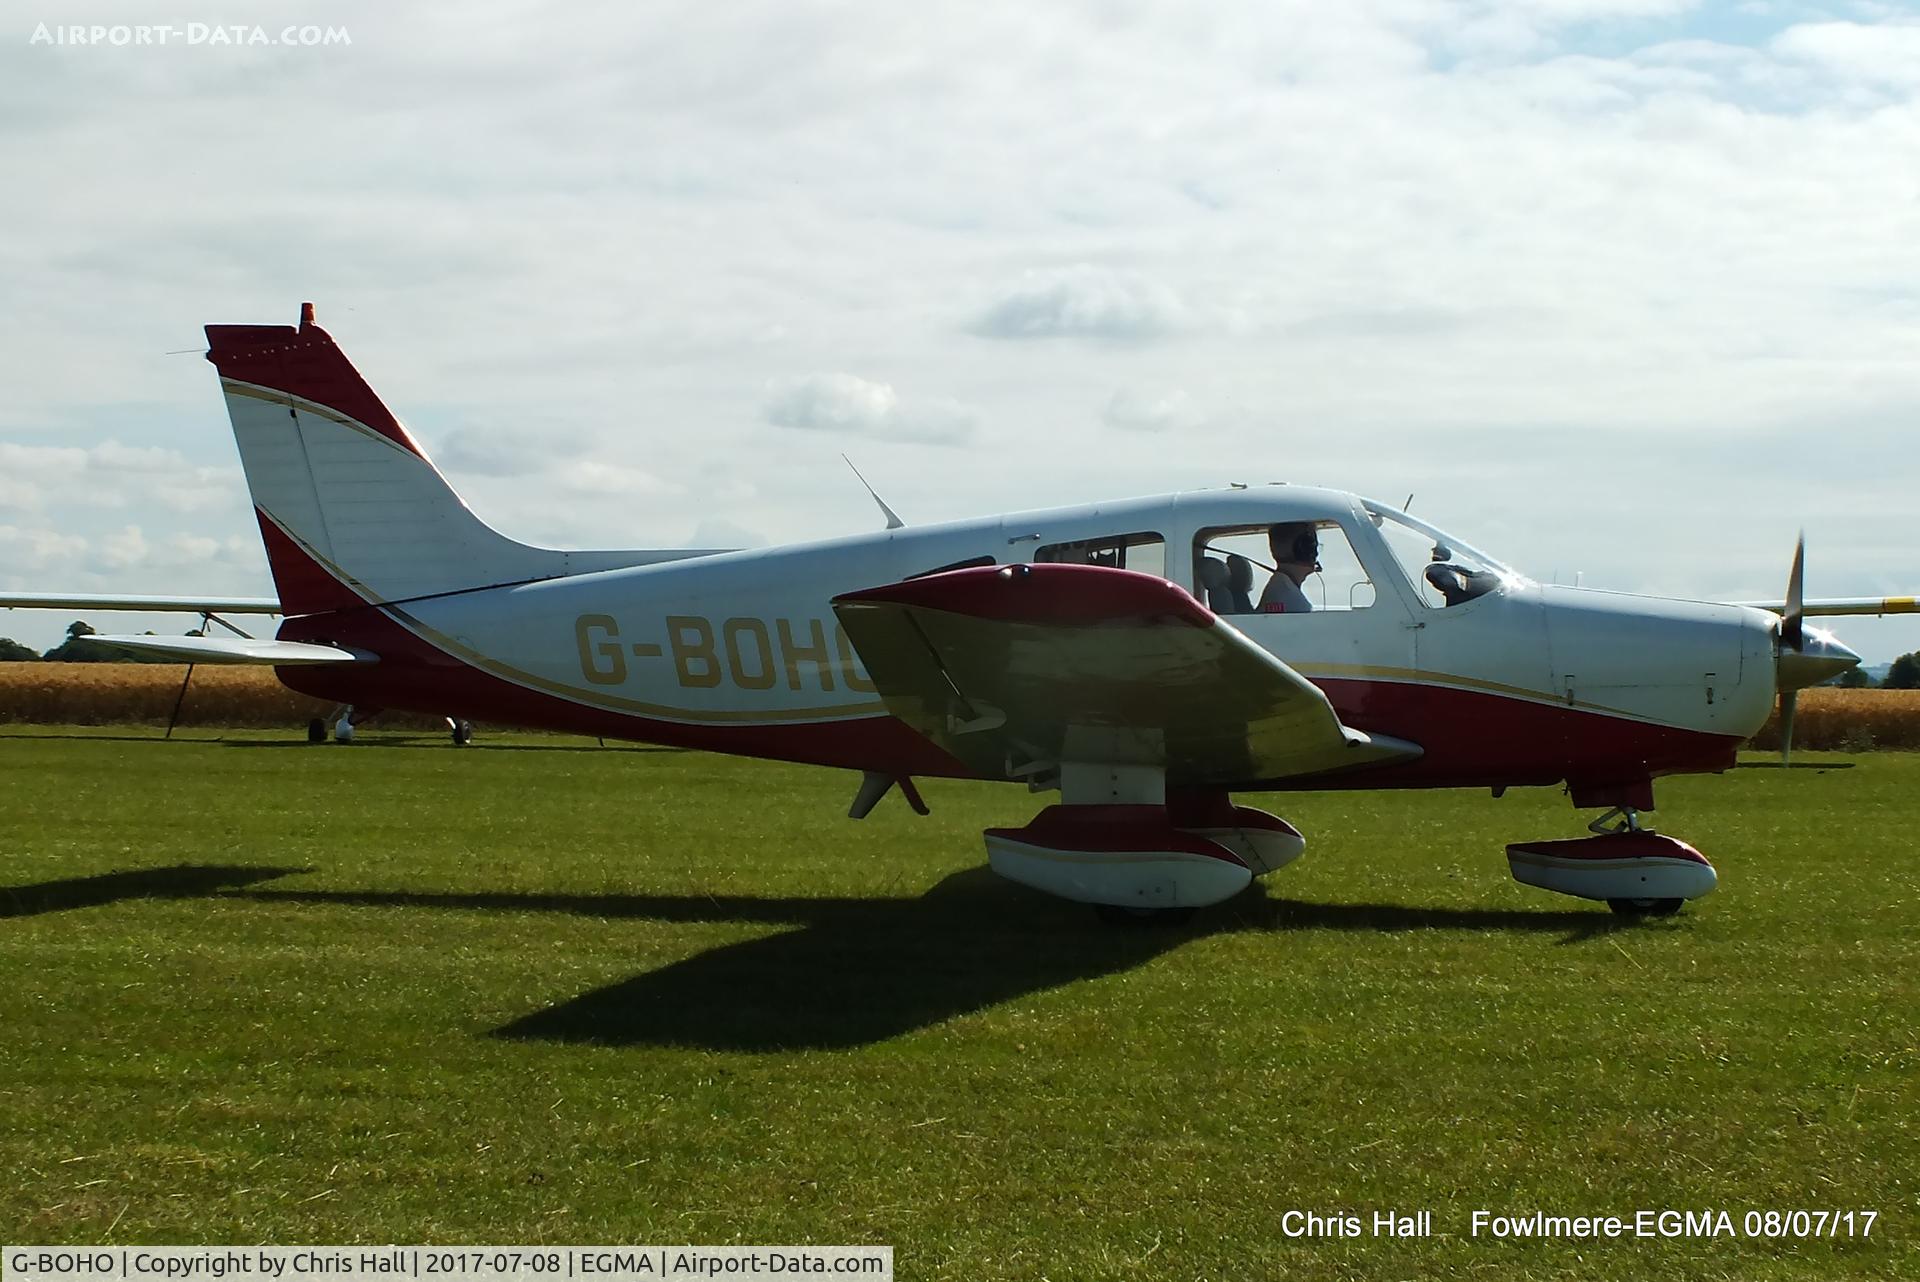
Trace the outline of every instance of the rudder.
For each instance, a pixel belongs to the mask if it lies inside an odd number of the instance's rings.
[[[315,318],[309,302],[294,326],[209,325],[207,358],[217,369],[277,589],[287,614],[310,614],[698,555],[693,552],[569,552],[520,544],[491,529],[468,508]]]

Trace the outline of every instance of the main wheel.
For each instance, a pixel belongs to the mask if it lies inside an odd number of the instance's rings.
[[[1612,911],[1617,914],[1630,917],[1667,917],[1679,912],[1684,900],[1677,898],[1654,899],[1642,898],[1615,898],[1607,901]]]
[[[1168,926],[1181,924],[1191,920],[1197,910],[1193,907],[1168,907],[1160,908],[1138,907],[1104,904],[1095,904],[1095,911],[1100,920],[1107,925],[1138,927],[1147,926]]]
[[[455,720],[451,729],[452,742],[456,746],[464,746],[471,743],[473,735],[471,723],[465,720]]]
[[[311,744],[325,743],[327,738],[327,728],[323,719],[316,718],[309,721],[307,728],[307,742]]]

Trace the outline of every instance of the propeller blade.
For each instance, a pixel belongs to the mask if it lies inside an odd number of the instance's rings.
[[[1795,714],[1797,702],[1797,691],[1786,691],[1780,695],[1780,726],[1782,762],[1783,766],[1789,764],[1793,738]]]
[[[1782,622],[1781,636],[1783,645],[1797,653],[1804,649],[1804,601],[1803,590],[1804,568],[1804,530],[1798,540],[1789,579]]]

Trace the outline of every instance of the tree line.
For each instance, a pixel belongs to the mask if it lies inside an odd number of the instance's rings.
[[[68,625],[65,641],[42,653],[9,637],[0,637],[0,662],[117,662],[176,663],[180,661],[160,656],[136,656],[129,652],[117,650],[86,640],[97,631],[82,620]],[[191,636],[205,635],[197,629],[184,634]]]

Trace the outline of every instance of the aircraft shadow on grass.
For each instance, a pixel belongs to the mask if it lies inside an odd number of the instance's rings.
[[[260,888],[258,884],[312,868],[186,864],[0,888],[0,918],[23,917],[145,899],[220,899],[458,911],[553,912],[614,920],[783,926],[791,929],[722,947],[576,996],[492,1030],[500,1038],[623,1046],[690,1046],[746,1053],[863,1046],[1050,988],[1124,972],[1199,937],[1239,931],[1339,931],[1388,933],[1421,930],[1555,932],[1568,944],[1622,927],[1618,919],[1588,910],[1521,911],[1358,904],[1317,904],[1268,896],[1257,886],[1180,927],[1099,925],[1091,914],[1009,885],[982,866],[952,874],[919,898],[843,898],[337,891]]]
[[[1589,911],[1524,912],[1357,904],[1323,905],[1266,897],[1256,888],[1180,927],[1101,925],[1089,913],[1009,885],[982,866],[951,875],[921,897],[856,899],[618,895],[452,894],[241,889],[218,892],[233,898],[406,908],[560,912],[610,919],[761,924],[794,928],[729,945],[579,995],[492,1030],[496,1037],[621,1046],[689,1046],[746,1053],[864,1046],[1053,987],[1123,972],[1203,935],[1246,930],[1392,932],[1427,929],[1557,932],[1570,942],[1613,928],[1612,918]]]
[[[118,871],[103,874],[10,887],[0,887],[0,919],[22,917],[103,906],[133,899],[174,899],[201,898],[284,876],[314,871],[308,868],[185,864],[172,866]]]

